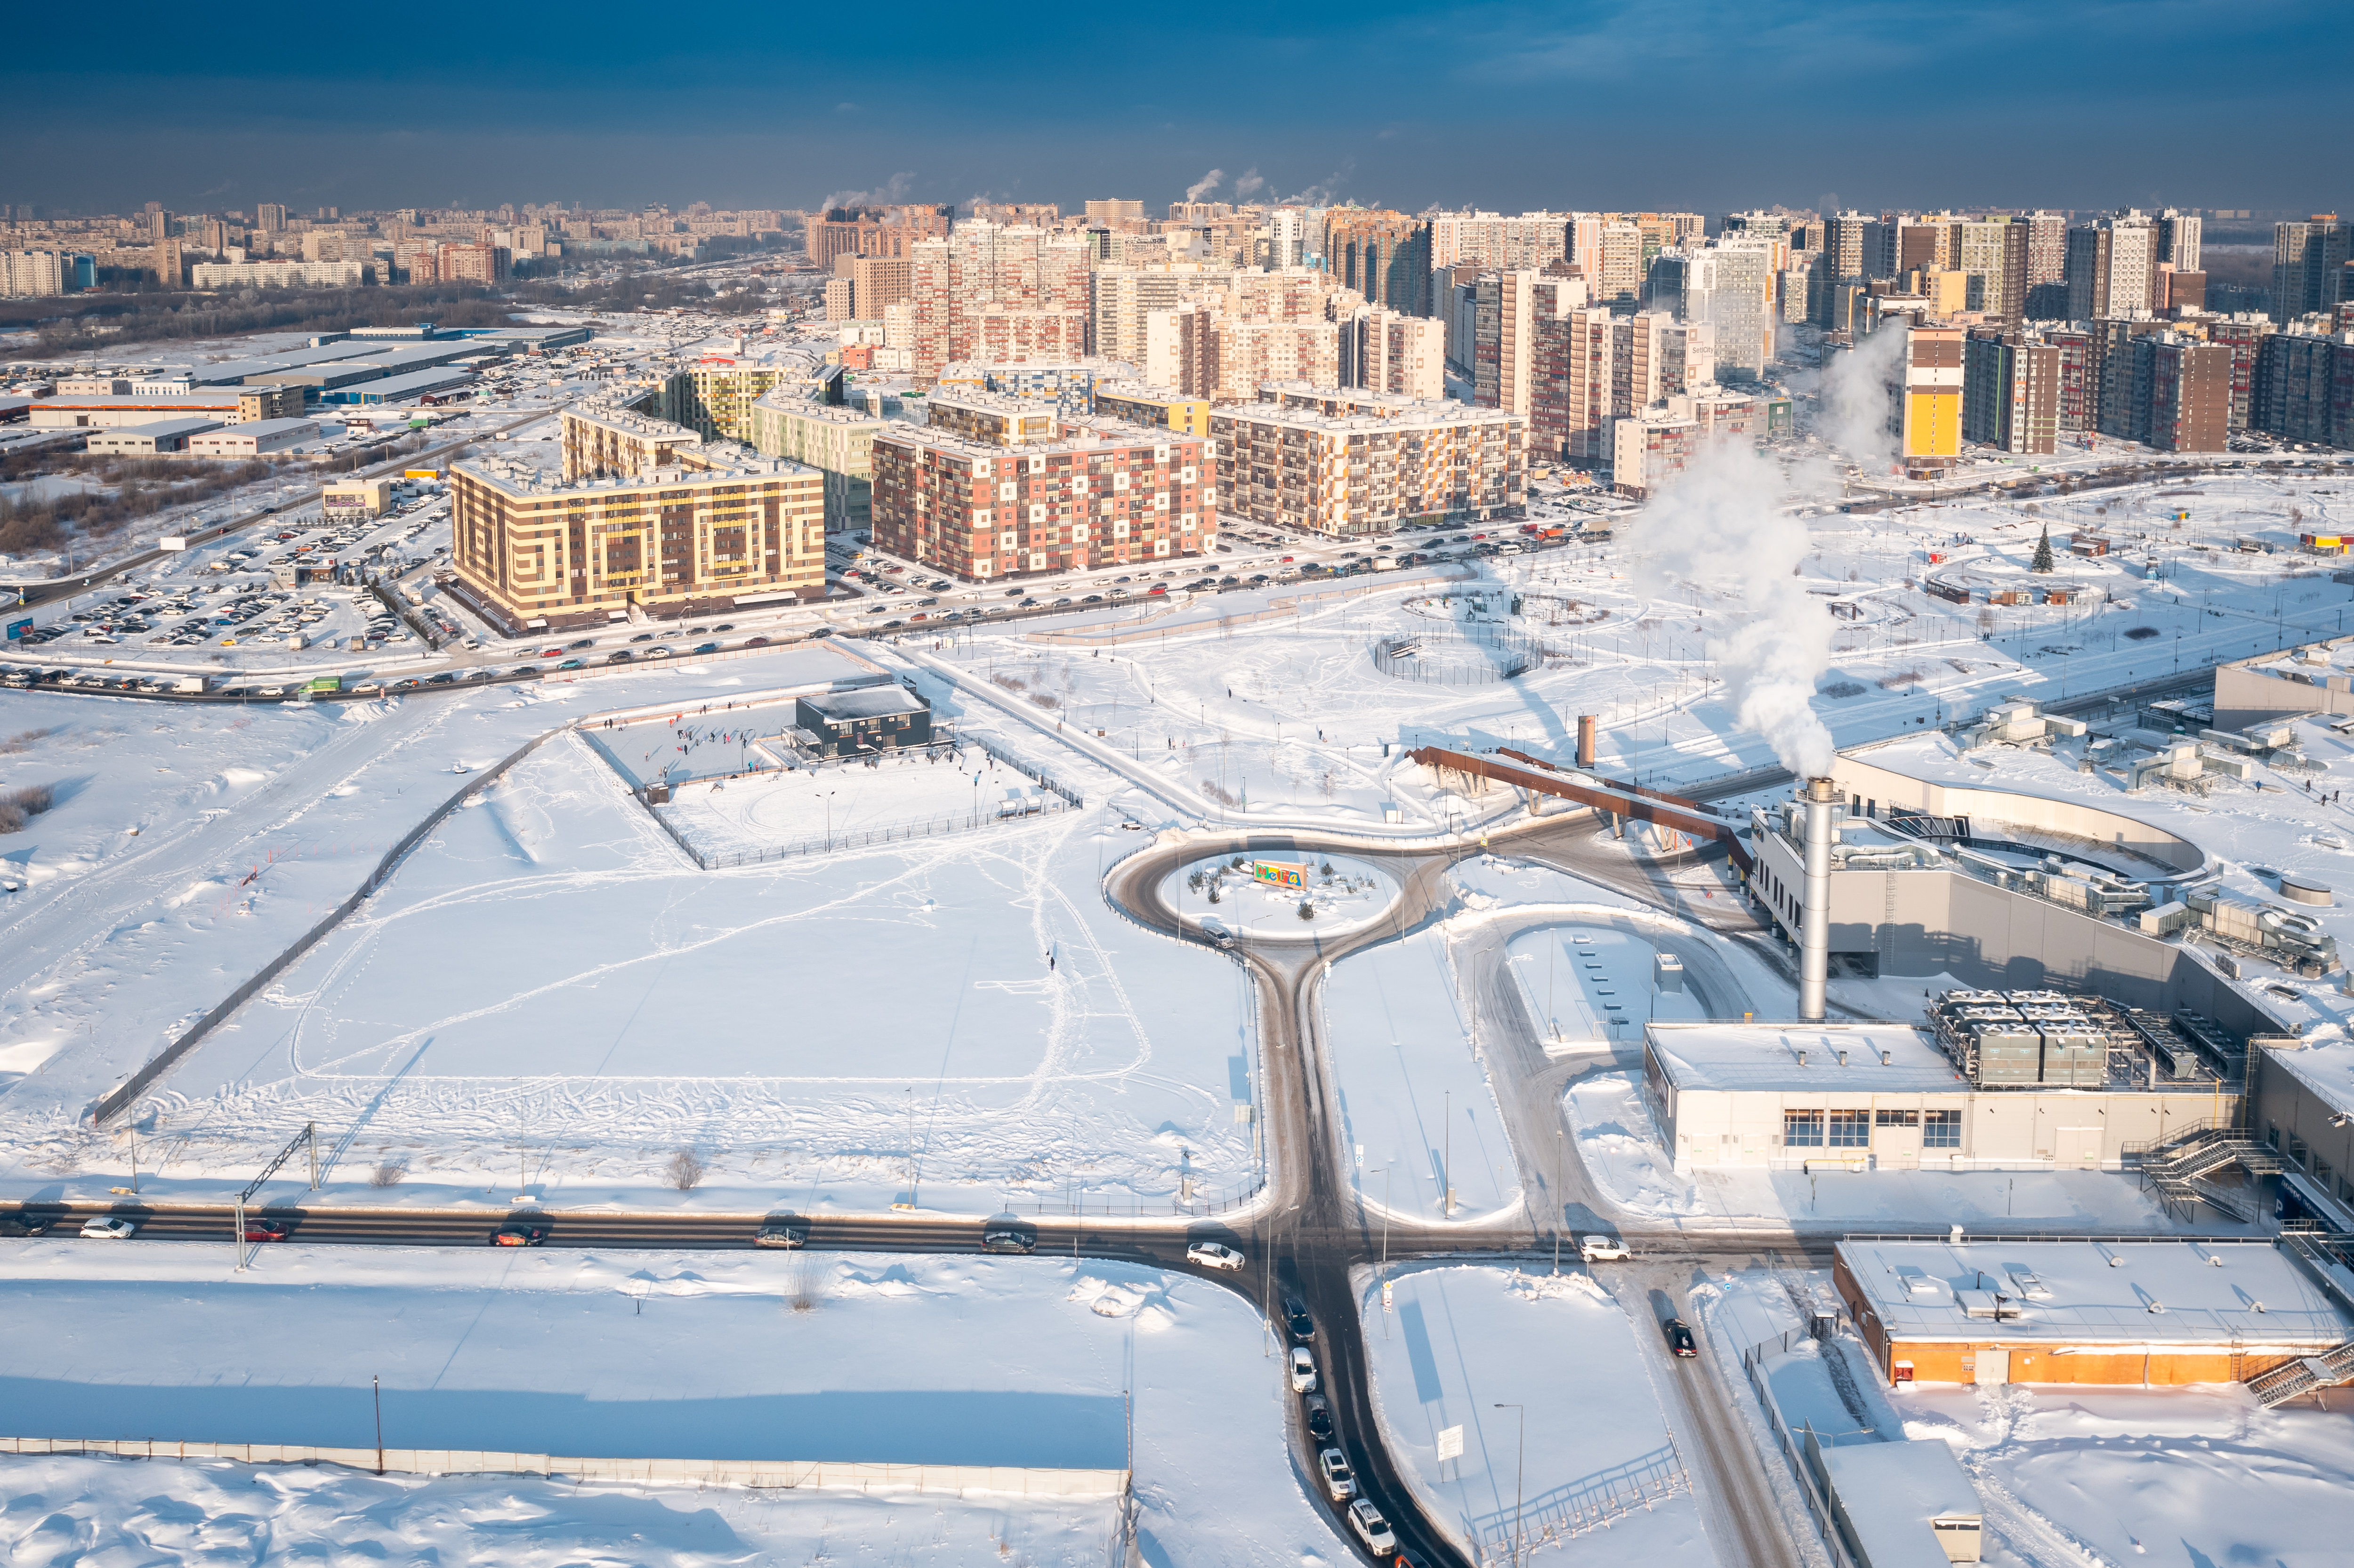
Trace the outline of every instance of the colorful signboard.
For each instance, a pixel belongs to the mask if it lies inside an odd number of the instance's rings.
[[[1304,889],[1306,866],[1298,863],[1265,861],[1253,861],[1251,867],[1254,879],[1262,884],[1279,888],[1293,890]]]

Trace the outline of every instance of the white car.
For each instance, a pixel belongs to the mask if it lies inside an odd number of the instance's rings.
[[[1310,1353],[1304,1347],[1294,1347],[1289,1353],[1288,1377],[1293,1393],[1305,1394],[1315,1392],[1318,1385],[1318,1374]]]
[[[1357,1485],[1352,1470],[1342,1453],[1335,1448],[1326,1448],[1320,1453],[1318,1462],[1328,1494],[1336,1504],[1356,1496]]]
[[[1621,1261],[1628,1259],[1632,1255],[1621,1241],[1605,1234],[1590,1234],[1581,1235],[1579,1243],[1580,1255],[1583,1260],[1589,1263],[1600,1261]]]
[[[1214,1242],[1194,1243],[1187,1248],[1186,1255],[1189,1261],[1206,1267],[1240,1271],[1246,1260],[1242,1252]]]
[[[1385,1520],[1371,1501],[1361,1498],[1351,1504],[1348,1512],[1349,1522],[1369,1550],[1378,1556],[1391,1553],[1396,1551],[1396,1541]]]
[[[129,1239],[135,1232],[138,1226],[133,1222],[117,1217],[101,1216],[87,1220],[80,1228],[80,1235],[86,1239]]]

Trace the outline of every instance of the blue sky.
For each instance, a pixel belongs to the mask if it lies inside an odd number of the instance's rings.
[[[105,210],[158,198],[173,208],[486,205],[507,199],[804,207],[860,191],[918,200],[1141,198],[1156,209],[1218,170],[1214,197],[1316,196],[1401,206],[1730,208],[1761,203],[2315,206],[2354,201],[2345,142],[2354,94],[2354,11],[2344,0],[2140,0],[2133,5],[1967,0],[1946,5],[1734,3],[1408,5],[1369,0],[1229,8],[1097,5],[613,5],[335,8],[262,0],[228,10],[156,5],[104,13],[42,5],[12,19],[0,65],[0,200]]]

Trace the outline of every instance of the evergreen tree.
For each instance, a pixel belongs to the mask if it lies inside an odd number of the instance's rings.
[[[2054,570],[2055,564],[2053,552],[2050,539],[2048,524],[2046,524],[2040,538],[2031,561],[2031,569],[2038,573],[2050,573]]]

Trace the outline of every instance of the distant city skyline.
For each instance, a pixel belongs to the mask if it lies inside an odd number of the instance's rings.
[[[1217,174],[1209,199],[1317,197],[1398,207],[1723,209],[1787,206],[2317,208],[2354,202],[2327,119],[2345,93],[2354,20],[2317,0],[2192,3],[2126,11],[1994,1],[1935,16],[1878,4],[1755,8],[1703,0],[1665,29],[1648,7],[1298,5],[1190,27],[1069,5],[1007,15],[928,7],[790,14],[726,5],[652,29],[643,10],[594,3],[556,16],[487,10],[429,28],[267,3],[227,26],[172,16],[101,37],[62,13],[20,18],[0,80],[13,105],[0,200],[88,211],[252,207],[481,207],[527,201],[806,207],[860,194],[953,203],[1132,197],[1157,210]]]

